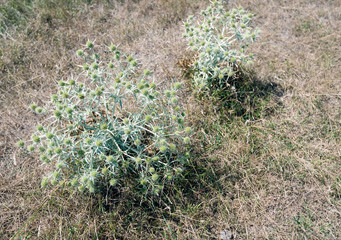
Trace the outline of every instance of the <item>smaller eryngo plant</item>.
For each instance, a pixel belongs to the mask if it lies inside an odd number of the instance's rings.
[[[240,71],[242,66],[248,64],[252,64],[253,58],[253,54],[246,54],[246,49],[249,44],[255,41],[260,32],[257,28],[253,30],[250,25],[253,15],[247,12],[241,7],[227,11],[223,7],[221,1],[215,1],[205,10],[201,12],[202,18],[196,21],[194,17],[190,16],[185,24],[186,31],[183,35],[188,41],[190,48],[199,54],[193,66],[195,70],[194,78],[194,82],[196,89],[206,92],[214,88],[219,89],[225,88],[228,84],[228,80],[235,77],[237,71]]]
[[[185,118],[178,101],[177,92],[181,87],[181,83],[175,83],[172,88],[163,92],[159,91],[156,84],[151,81],[151,74],[149,70],[139,73],[136,60],[129,56],[125,56],[112,44],[109,48],[110,60],[103,59],[95,51],[93,42],[88,42],[84,48],[77,51],[77,55],[84,59],[83,72],[77,78],[66,81],[59,81],[59,89],[57,93],[52,95],[50,104],[44,110],[33,103],[30,107],[33,111],[47,115],[45,122],[36,127],[37,131],[32,135],[32,143],[27,148],[30,152],[35,151],[40,152],[40,160],[52,168],[52,172],[43,178],[41,185],[45,186],[49,184],[65,184],[83,191],[95,192],[97,187],[108,185],[119,187],[127,183],[132,183],[146,193],[152,192],[158,194],[167,182],[171,182],[175,177],[180,175],[183,170],[187,155],[184,150],[190,141],[190,128],[184,126]],[[24,141],[19,141],[18,145],[24,148]]]

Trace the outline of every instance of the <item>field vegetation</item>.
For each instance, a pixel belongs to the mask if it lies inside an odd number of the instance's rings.
[[[233,82],[233,91],[219,92],[218,96],[198,96],[193,90],[191,65],[197,57],[182,36],[185,29],[184,24],[189,15],[198,16],[210,3],[204,0],[60,0],[9,0],[0,2],[0,239],[228,239],[229,234],[235,239],[341,239],[341,44],[341,2],[336,0],[297,0],[223,1],[226,9],[240,6],[254,14],[252,25],[262,30],[259,39],[248,48],[254,55],[254,64],[241,76]],[[182,82],[184,86],[179,101],[186,111],[187,121],[193,131],[190,160],[182,178],[166,188],[160,198],[145,200],[127,188],[95,194],[84,194],[57,186],[41,189],[41,179],[49,170],[36,155],[29,155],[17,148],[16,142],[30,137],[42,116],[31,112],[28,105],[35,103],[42,106],[56,90],[60,80],[67,80],[80,70],[81,63],[75,52],[89,40],[101,45],[118,44],[120,49],[138,61],[143,69],[149,69],[161,90],[168,89],[176,82]]]

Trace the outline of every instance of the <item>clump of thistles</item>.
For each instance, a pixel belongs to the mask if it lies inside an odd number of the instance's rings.
[[[227,11],[223,7],[221,1],[215,1],[205,10],[201,12],[201,18],[197,20],[191,15],[185,23],[185,33],[182,35],[187,39],[190,49],[198,53],[196,61],[192,64],[195,70],[194,81],[195,86],[198,91],[203,91],[207,93],[213,88],[224,88],[228,85],[228,81],[235,77],[237,71],[241,71],[242,67],[248,65],[252,64],[253,59],[253,55],[246,53],[246,49],[250,43],[254,42],[258,36],[260,31],[257,29],[252,29],[250,25],[253,15],[247,12],[241,7]]]
[[[44,111],[35,104],[31,104],[30,108],[34,111],[47,115],[45,122],[36,127],[37,131],[31,137],[31,143],[27,144],[28,151],[36,151],[40,153],[40,158],[43,163],[51,166],[51,173],[44,177],[41,186],[61,184],[84,191],[95,192],[98,187],[105,185],[119,188],[133,179],[140,190],[146,193],[159,193],[167,183],[171,182],[175,177],[180,176],[188,157],[186,147],[190,142],[191,128],[185,126],[185,115],[178,100],[177,93],[181,88],[181,84],[177,82],[168,91],[159,91],[156,84],[151,81],[152,73],[148,70],[141,71],[136,60],[131,56],[127,57],[118,50],[116,46],[112,45],[108,48],[109,60],[104,61],[95,51],[96,47],[92,42],[88,41],[83,49],[79,49],[76,53],[79,57],[84,59],[85,64],[81,66],[82,73],[78,76],[67,81],[60,81],[57,93],[52,95],[50,103]],[[26,145],[23,141],[19,141],[17,146],[22,147]]]

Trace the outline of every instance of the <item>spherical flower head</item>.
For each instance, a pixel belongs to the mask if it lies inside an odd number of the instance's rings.
[[[190,138],[189,137],[185,137],[183,140],[185,144],[191,143],[190,142]]]
[[[144,75],[146,76],[150,75],[150,70],[146,69],[145,71],[144,69]]]
[[[139,164],[143,161],[142,160],[140,157],[136,157],[138,158],[135,158],[135,162],[138,164]]]
[[[35,104],[31,104],[30,107],[31,110],[35,111],[37,107],[37,105]]]
[[[53,177],[56,179],[60,177],[60,172],[56,171],[54,172],[53,173]]]
[[[56,179],[52,179],[51,182],[52,185],[56,185],[58,182]]]
[[[60,147],[56,147],[58,148],[55,148],[54,152],[57,154],[58,154],[62,153],[62,149]]]
[[[228,75],[228,77],[232,77],[234,73],[233,72],[232,70],[229,70]]]
[[[165,90],[164,93],[168,98],[169,96],[170,98],[171,94],[169,90]]]
[[[75,81],[74,79],[70,79],[69,81],[69,85],[74,86],[76,82]]]
[[[59,110],[56,110],[55,109],[54,114],[57,118],[61,118],[62,114]]]
[[[67,83],[61,80],[61,81],[58,82],[58,85],[62,87],[66,86],[67,84]]]
[[[91,67],[95,70],[96,70],[100,67],[99,66],[95,61],[94,63],[92,63]]]
[[[130,119],[126,118],[124,120],[123,118],[123,122],[125,125],[129,124],[129,120]]]
[[[134,60],[132,56],[128,56],[127,59],[129,62],[133,61]]]
[[[43,111],[44,110],[40,107],[37,107],[36,110],[37,113],[42,113]]]
[[[218,78],[221,80],[225,77],[224,76],[223,74],[219,74]]]
[[[178,102],[178,98],[177,97],[173,97],[171,100],[172,103],[175,104]]]
[[[176,96],[176,91],[175,90],[171,90],[170,94],[171,94],[172,97]]]
[[[154,126],[153,129],[154,132],[159,132],[160,128],[158,126]]]
[[[47,154],[50,156],[54,155],[53,154],[53,150],[51,149],[47,149]]]
[[[45,147],[39,147],[39,151],[41,152],[45,152],[46,151]]]
[[[111,44],[109,47],[110,51],[114,52],[115,50],[116,52],[117,47],[115,45]]]
[[[167,173],[166,174],[166,179],[169,181],[171,181],[173,178],[172,174],[169,172]]]
[[[101,124],[100,127],[101,130],[105,130],[108,129],[108,124],[104,123],[105,124]]]
[[[81,182],[86,183],[87,183],[89,178],[87,177],[89,176],[82,176],[81,178]]]
[[[137,62],[134,60],[129,63],[134,67],[137,66]]]
[[[99,147],[103,145],[103,142],[101,140],[97,140],[95,144],[98,148]]]
[[[140,182],[141,185],[146,185],[147,184],[147,180],[146,179],[142,179]]]
[[[65,92],[62,94],[63,99],[64,98],[68,98],[69,96],[69,94]]]
[[[109,64],[108,62],[108,67],[112,69],[113,67],[114,69],[114,64],[110,62]]]
[[[181,168],[176,168],[175,171],[176,174],[178,175],[182,173],[183,169]]]
[[[87,40],[86,47],[91,48],[95,47],[94,46],[93,42],[89,41],[88,42]]]
[[[145,121],[148,122],[150,122],[152,120],[152,116],[150,115],[146,115],[145,117]]]
[[[131,89],[132,87],[132,86],[129,82],[126,86],[127,89]]]
[[[191,127],[186,127],[185,129],[185,133],[189,134],[191,131]]]
[[[155,168],[154,167],[150,167],[149,170],[150,173],[154,173],[155,172]]]
[[[177,120],[177,116],[176,115],[172,115],[172,120],[175,121]]]
[[[144,89],[143,88],[142,93],[144,96],[148,96],[149,94],[149,93],[148,89]]]
[[[73,109],[68,107],[68,108],[65,109],[66,113],[70,115],[73,113]]]
[[[178,106],[177,106],[173,109],[176,111],[180,111],[182,109]]]
[[[159,177],[158,174],[157,175],[156,173],[152,175],[152,180],[154,181],[158,180]]]
[[[163,145],[161,146],[160,146],[159,150],[161,151],[159,152],[165,153],[167,151],[167,147]]]
[[[92,139],[90,138],[86,138],[85,141],[86,144],[91,144],[92,143]]]
[[[157,156],[156,156],[152,158],[152,161],[156,163],[157,162],[159,161],[159,157]]]
[[[65,144],[70,145],[71,145],[72,141],[69,139],[65,139],[64,142]]]
[[[110,182],[109,182],[111,186],[115,186],[117,184],[117,180],[115,179],[111,179]]]
[[[74,178],[73,180],[72,178],[71,185],[74,186],[75,186],[79,184],[79,183],[78,179]]]
[[[176,145],[172,143],[169,145],[169,147],[171,151],[175,151],[176,149]]]
[[[56,102],[58,100],[58,96],[56,94],[52,94],[51,96],[51,100],[52,102]]]
[[[96,172],[98,171],[95,170],[91,171],[90,175],[92,178],[96,178],[98,173]]]
[[[101,88],[97,88],[99,89],[96,89],[95,94],[98,96],[102,95],[103,92]]]
[[[31,152],[34,151],[35,147],[33,145],[30,145],[30,147],[29,145],[27,149],[29,149],[27,150]]]
[[[76,54],[79,56],[83,56],[84,54],[83,50],[81,49],[80,49],[76,51]]]
[[[151,164],[152,160],[149,156],[148,158],[147,156],[146,161],[147,164]]]
[[[35,143],[39,143],[40,141],[40,137],[39,137],[35,135],[34,136],[33,134],[32,139]]]
[[[63,168],[64,166],[65,165],[61,162],[57,162],[56,164],[56,168],[59,169]]]
[[[17,142],[17,146],[20,147],[24,147],[24,141],[21,140]]]
[[[107,173],[108,175],[109,169],[105,167],[105,168],[102,169],[102,174],[106,175]]]
[[[125,131],[124,131],[126,135],[130,135],[131,134],[131,130],[129,129],[125,129]]]
[[[55,136],[53,134],[49,132],[49,133],[46,134],[46,137],[49,139],[51,139]]]
[[[87,64],[85,64],[84,63],[83,68],[85,71],[89,70],[89,65]]]
[[[85,97],[86,96],[82,93],[79,93],[78,96],[79,99],[83,100]]]
[[[90,193],[95,193],[95,189],[93,185],[94,184],[88,184],[88,189]]]
[[[42,180],[41,185],[41,187],[46,187],[48,184],[48,178],[44,177]]]
[[[44,161],[47,161],[48,159],[48,158],[45,154],[41,154],[43,155],[40,155],[40,159]]]
[[[141,142],[140,139],[136,139],[134,142],[135,145],[138,146],[142,143]]]
[[[156,84],[155,83],[151,83],[150,86],[151,89],[155,89],[156,88]]]
[[[199,86],[200,89],[202,89],[206,88],[206,85],[204,83],[200,83]]]
[[[92,73],[91,76],[93,79],[97,79],[98,77],[99,76],[95,73]]]

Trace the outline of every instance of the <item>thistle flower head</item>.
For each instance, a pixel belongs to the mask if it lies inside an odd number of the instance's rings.
[[[94,46],[93,42],[89,41],[88,42],[87,40],[86,47],[91,48],[95,47]]]

